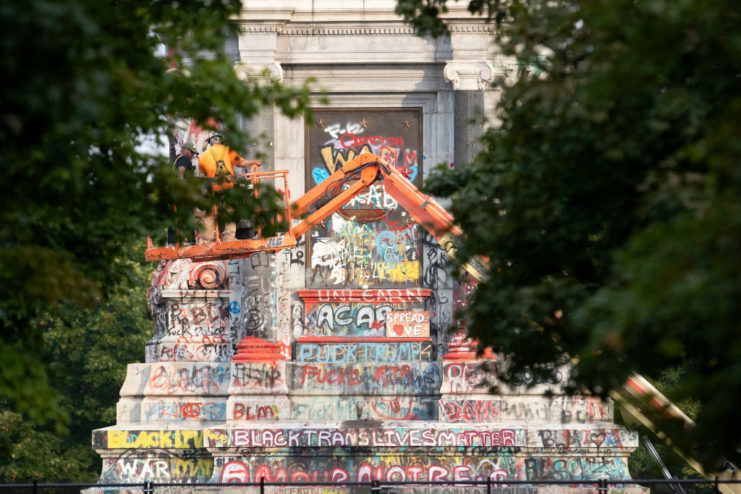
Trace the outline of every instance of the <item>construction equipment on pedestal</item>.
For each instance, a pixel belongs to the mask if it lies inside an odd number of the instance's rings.
[[[189,258],[195,261],[203,261],[247,257],[257,252],[273,252],[297,246],[297,239],[305,234],[313,227],[341,208],[377,181],[382,180],[385,191],[406,210],[414,220],[436,238],[449,257],[455,257],[455,239],[463,234],[453,223],[453,217],[431,197],[424,194],[401,173],[375,154],[365,153],[351,160],[296,201],[289,205],[290,196],[287,186],[287,171],[257,172],[254,168],[250,173],[237,177],[254,183],[264,180],[282,179],[285,193],[286,206],[282,215],[289,225],[306,214],[305,218],[290,227],[289,231],[272,237],[215,242],[203,245],[155,247],[149,237],[145,256],[146,260],[153,261]],[[479,282],[487,277],[488,263],[484,258],[476,257],[464,267]]]

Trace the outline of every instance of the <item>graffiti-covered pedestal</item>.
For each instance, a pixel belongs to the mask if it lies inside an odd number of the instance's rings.
[[[585,480],[629,478],[627,455],[637,447],[637,435],[614,426],[612,404],[588,397],[542,396],[546,388],[558,394],[558,381],[523,389],[501,387],[498,395],[488,394],[493,378],[484,368],[498,363],[494,354],[479,360],[461,333],[442,345],[431,332],[429,308],[433,290],[417,288],[363,289],[302,289],[291,294],[300,305],[282,331],[275,327],[281,317],[267,318],[260,334],[274,339],[246,335],[246,320],[240,309],[246,300],[272,300],[271,295],[242,290],[252,268],[221,263],[194,264],[180,261],[162,264],[154,279],[149,301],[155,317],[155,336],[147,345],[147,363],[129,365],[118,406],[118,425],[94,432],[93,445],[103,458],[102,482],[254,482],[258,481],[331,482],[482,480],[571,480],[576,485]],[[283,280],[285,264],[272,259],[256,265],[272,279]],[[279,283],[275,299],[281,299],[286,283]],[[288,332],[290,341],[279,341],[276,336]]]
[[[548,383],[534,383],[525,375],[519,387],[500,386],[496,395],[488,393],[494,378],[484,368],[504,364],[493,354],[478,359],[457,315],[466,308],[474,283],[453,277],[447,263],[448,250],[441,247],[377,181],[311,230],[294,248],[271,253],[259,252],[243,259],[203,263],[182,260],[162,263],[154,276],[149,301],[154,320],[154,337],[147,343],[145,364],[129,364],[118,407],[117,425],[94,431],[93,445],[103,458],[102,482],[160,482],[334,482],[332,489],[313,486],[308,494],[327,494],[342,489],[341,482],[521,481],[530,484],[529,492],[585,491],[583,481],[628,479],[627,457],[638,445],[637,435],[614,425],[612,404],[590,397],[566,397],[561,390],[569,369],[558,369]],[[305,190],[318,184],[356,155],[372,151],[403,174],[412,184],[421,185],[424,166],[423,125],[433,108],[365,109],[315,111],[316,125],[305,128]],[[472,487],[429,486],[412,489],[420,493],[471,491]],[[571,487],[543,487],[538,481],[567,481]],[[284,494],[300,494],[290,488],[271,488]]]

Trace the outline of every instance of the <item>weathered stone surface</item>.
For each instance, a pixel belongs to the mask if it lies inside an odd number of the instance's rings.
[[[393,420],[433,420],[437,418],[438,397],[406,395],[382,396],[299,396],[293,395],[291,399],[291,419],[310,422],[339,421],[370,420],[376,421]]]
[[[285,421],[290,419],[291,404],[288,398],[284,396],[275,396],[245,395],[243,396],[230,396],[227,406],[227,420],[230,424],[235,423],[239,424],[257,422],[268,422]]]
[[[611,402],[603,402],[597,398],[578,396],[574,397],[560,396],[552,398],[546,398],[542,396],[513,396],[472,394],[472,395],[453,395],[444,397],[440,401],[439,416],[441,421],[456,423],[501,423],[514,424],[531,423],[576,424],[609,423],[613,421],[613,406]]]
[[[129,364],[127,376],[121,391],[121,396],[198,396],[202,395],[227,396],[231,378],[230,363],[206,362],[165,362],[147,364]]]

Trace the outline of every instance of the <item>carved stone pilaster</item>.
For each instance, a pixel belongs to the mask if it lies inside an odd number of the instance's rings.
[[[484,90],[494,77],[494,69],[492,64],[488,61],[454,61],[448,61],[444,69],[444,75],[447,81],[451,82],[454,90]]]

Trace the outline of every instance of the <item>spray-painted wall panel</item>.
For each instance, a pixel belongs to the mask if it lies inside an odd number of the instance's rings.
[[[161,398],[163,399],[144,398],[141,403],[141,414],[140,423],[145,424],[187,424],[191,427],[200,423],[223,422],[226,418],[226,398],[210,399],[194,398],[189,400]]]
[[[239,323],[239,333],[241,337],[250,336],[267,339],[275,339],[276,313],[278,294],[278,287],[273,264],[273,256],[260,252],[251,256],[243,261],[242,269],[241,306],[242,316]]]
[[[497,389],[499,394],[515,394],[541,396],[546,392],[563,393],[563,386],[568,376],[568,370],[566,366],[554,368],[551,377],[547,379],[536,378],[532,373],[527,372],[518,376],[514,383],[507,384],[497,380],[495,374],[485,368],[500,365],[507,365],[503,360],[499,359],[492,361],[478,361],[466,360],[456,361],[444,360],[442,365],[443,381],[441,388],[441,393],[450,395],[465,394],[481,394],[486,395],[493,386]]]
[[[126,380],[121,390],[121,396],[163,396],[172,395],[176,396],[209,395],[227,395],[231,373],[230,364],[177,362],[175,363],[129,364]]]
[[[289,458],[278,456],[248,456],[247,451],[239,456],[223,458],[223,465],[215,467],[213,482],[258,482],[262,478],[268,481],[310,482],[314,481],[335,482],[405,481],[484,480],[515,480],[524,481],[555,480],[576,481],[603,478],[614,480],[626,478],[628,470],[626,458],[607,456],[571,456],[567,455],[543,456],[532,455],[524,458],[516,457],[513,448],[502,448],[499,453],[482,456],[476,455],[431,455],[415,456],[402,454],[378,456],[297,456]]]
[[[223,261],[196,263],[185,259],[161,263],[154,275],[148,298],[155,323],[154,337],[146,343],[146,362],[203,361],[228,361],[234,352],[234,346],[238,340],[236,331],[231,324],[231,299],[233,295],[228,274],[228,264]]]
[[[243,396],[230,396],[227,406],[229,423],[244,423],[286,421],[291,419],[291,405],[289,399],[284,396],[272,396],[268,397],[257,395],[249,395]]]
[[[433,420],[437,418],[438,401],[436,396],[393,395],[395,396],[291,396],[291,419],[295,420],[316,422],[321,421],[389,420]]]
[[[174,338],[164,338],[149,342],[146,348],[146,358],[147,362],[192,361],[213,361],[224,362],[229,361],[234,352],[234,344],[227,340],[223,333],[214,335],[198,336],[178,336]]]
[[[331,343],[313,343],[299,341],[296,346],[296,362],[305,362],[342,364],[349,363],[376,363],[410,361],[431,361],[435,358],[432,344],[428,341],[404,341],[400,342],[392,341],[351,342]]]
[[[342,429],[323,427],[315,427],[307,424],[299,428],[236,428],[222,431],[221,435],[212,434],[208,444],[212,447],[231,448],[254,447],[268,448],[297,447],[336,448],[359,448],[370,447],[383,449],[390,448],[427,447],[434,453],[441,453],[453,448],[499,447],[508,446],[527,447],[526,432],[522,429],[503,428],[499,429],[490,429],[455,427],[436,428],[429,423],[422,423],[414,427],[391,427],[387,426],[373,427],[360,427],[353,424]],[[580,431],[572,431],[576,436]]]
[[[313,336],[349,336],[372,337],[386,337],[386,316],[387,312],[404,310],[408,308],[401,304],[390,305],[362,304],[335,304],[325,303],[307,308],[306,318],[308,323],[304,330],[304,335]]]
[[[122,449],[156,449],[163,448],[181,450],[186,450],[202,448],[216,438],[211,438],[210,434],[201,429],[194,429],[165,430],[119,429],[104,429],[93,431],[93,448]]]
[[[305,306],[304,312],[305,316],[299,341],[307,341],[301,337],[353,337],[377,339],[388,337],[386,315],[391,312],[406,314],[422,314],[425,323],[429,323],[429,313],[424,311],[424,302],[430,294],[430,290],[414,289],[367,289],[363,290],[299,290],[299,296],[304,300]]]
[[[294,363],[288,364],[290,379],[290,389],[301,394],[340,395],[438,395],[442,379],[440,364],[433,362],[411,362],[405,363],[371,364],[326,364]]]
[[[307,268],[307,283],[311,286],[356,287],[400,285],[413,286],[421,284],[422,274],[418,227],[392,197],[388,196],[381,184],[374,184],[314,229],[308,247],[310,264]],[[415,109],[394,110],[347,109],[343,110],[316,110],[315,119],[317,125],[306,128],[306,183],[312,187],[322,182],[355,156],[368,152],[380,155],[417,185],[421,185],[421,112]],[[347,183],[337,183],[337,189],[341,190]]]
[[[231,384],[229,388],[230,395],[269,394],[284,394],[288,392],[287,385],[288,382],[286,364],[283,360],[276,362],[236,362],[232,363],[231,375]]]
[[[147,480],[178,483],[208,482],[212,477],[214,469],[214,460],[210,455],[194,457],[192,452],[179,454],[174,454],[168,449],[143,455],[133,452],[116,457],[103,459],[102,474],[100,480],[104,483],[141,483]]]
[[[605,428],[585,426],[550,428],[546,426],[494,427],[471,425],[455,425],[426,422],[404,425],[382,424],[372,427],[360,425],[356,422],[338,429],[337,423],[315,425],[311,424],[289,427],[282,425],[258,427],[236,427],[228,429],[211,429],[205,438],[210,448],[224,448],[225,452],[232,448],[290,448],[301,447],[324,448],[340,448],[344,452],[357,448],[371,447],[380,452],[392,452],[400,448],[425,448],[431,454],[459,453],[469,451],[483,452],[483,448],[515,447],[520,451],[558,449],[563,453],[588,452],[604,455],[606,448],[636,447],[638,443],[638,434],[615,428]]]
[[[563,396],[552,398],[537,396],[508,396],[472,395],[453,398],[441,398],[439,414],[441,421],[456,423],[482,423],[505,424],[528,423],[538,424],[542,423],[569,424],[604,423],[614,421],[612,402],[606,402],[594,397],[573,397]]]

